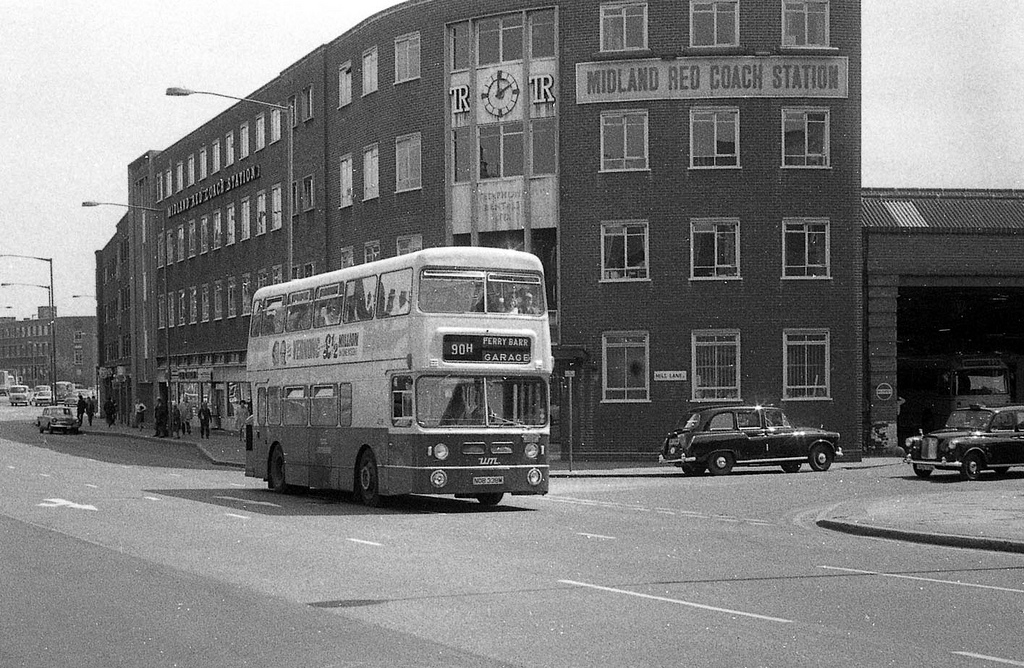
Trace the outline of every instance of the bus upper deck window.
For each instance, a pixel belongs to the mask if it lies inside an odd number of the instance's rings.
[[[287,309],[286,330],[290,332],[293,331],[302,331],[310,328],[312,323],[312,304],[310,301],[310,290],[305,290],[293,293],[289,297],[289,303]]]
[[[337,325],[341,322],[342,312],[343,292],[340,284],[318,287],[314,309],[315,314],[314,327],[321,327]]]
[[[262,300],[256,300],[253,305],[250,326],[250,337],[256,337],[260,335],[260,331],[262,320]]]
[[[284,329],[284,320],[283,297],[277,297],[266,300],[264,304],[263,317],[263,323],[261,332],[264,336],[283,333]]]

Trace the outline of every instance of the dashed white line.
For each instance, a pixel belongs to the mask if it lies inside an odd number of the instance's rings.
[[[349,541],[357,543],[362,544],[373,546],[383,546],[383,544],[375,542],[364,540],[352,538],[348,538]]]
[[[583,532],[578,532],[578,535],[583,536],[588,538],[592,538],[610,540],[615,540],[616,538],[612,536],[603,535]]]
[[[158,497],[150,496],[144,496],[143,498],[147,500],[154,501],[158,501],[162,500]]]
[[[99,489],[99,486],[94,484],[87,483],[85,486],[91,488],[95,489]]]
[[[641,598],[675,604],[704,610],[741,616],[768,621],[783,623],[793,623],[793,620],[774,617],[730,609],[706,605],[698,603],[636,592],[569,580],[559,580],[560,583],[583,587]]]
[[[1019,666],[1024,666],[1024,662],[1007,659],[969,652],[957,651],[952,654],[989,661],[1006,665]]]
[[[283,507],[279,504],[264,501],[250,500],[242,498],[228,496],[216,495],[212,498],[218,499],[234,501],[249,505],[259,505],[280,508]]]
[[[233,513],[225,513],[226,516],[242,519],[249,519],[249,516],[242,515]]]
[[[880,572],[867,570],[853,569],[823,565],[823,569],[870,575],[935,583],[950,585],[984,589],[1014,593],[1024,593],[1024,590],[987,585],[961,582],[916,576]]]

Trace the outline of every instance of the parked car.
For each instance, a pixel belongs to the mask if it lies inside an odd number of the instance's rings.
[[[52,434],[53,432],[58,430],[67,433],[77,433],[79,430],[79,424],[76,417],[69,407],[63,406],[49,406],[44,408],[42,413],[36,418],[36,425],[38,426],[40,433],[47,431]]]
[[[661,463],[680,467],[685,475],[697,475],[707,470],[713,475],[725,475],[738,465],[758,466],[779,465],[785,472],[795,473],[807,462],[814,471],[824,471],[830,467],[835,457],[842,455],[837,432],[813,428],[793,427],[781,408],[766,406],[728,406],[697,410],[688,415],[665,439],[659,459]]]
[[[38,385],[33,390],[31,401],[32,405],[39,406],[46,406],[54,404],[53,396],[50,386]]]
[[[1012,466],[1024,466],[1024,405],[990,407],[973,405],[954,410],[946,420],[945,426],[928,434],[910,437],[904,441],[908,459],[917,477],[926,478],[936,469],[957,470],[962,480],[976,480],[983,470],[990,469],[998,473],[1004,473]]]
[[[32,396],[32,395],[28,387],[24,385],[12,385],[9,389],[8,401],[11,406],[22,405],[29,406]]]

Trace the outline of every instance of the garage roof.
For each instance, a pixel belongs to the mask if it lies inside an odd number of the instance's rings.
[[[864,227],[873,229],[942,230],[972,231],[981,230],[1024,230],[1024,190],[911,189],[862,188],[862,219]]]

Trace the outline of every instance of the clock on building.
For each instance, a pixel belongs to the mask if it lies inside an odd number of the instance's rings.
[[[514,109],[520,94],[518,83],[510,73],[499,70],[488,78],[483,88],[482,98],[487,112],[496,117],[500,118],[506,115]]]

